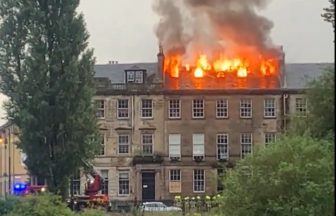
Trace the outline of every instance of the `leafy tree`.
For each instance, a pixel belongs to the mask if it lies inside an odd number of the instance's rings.
[[[309,129],[313,137],[324,138],[335,133],[335,79],[335,72],[333,68],[328,68],[322,76],[318,79],[311,82],[307,91],[308,107],[308,116],[307,120]]]
[[[290,123],[289,134],[303,135],[304,136],[308,135],[319,139],[324,138],[333,139],[335,131],[335,89],[335,73],[333,68],[329,68],[317,79],[312,81],[307,85],[307,89],[305,93],[307,97],[308,103],[308,111],[306,117],[298,116],[292,116]]]
[[[329,141],[318,140],[308,137],[285,137],[276,143],[272,144],[266,148],[258,149],[254,155],[240,161],[234,170],[230,171],[224,180],[224,189],[223,193],[222,206],[217,213],[220,215],[235,215],[239,216],[252,215],[270,215],[274,216],[281,215],[326,215],[333,215],[334,211],[334,185],[333,181],[334,171],[333,167],[334,155],[333,143]]]
[[[323,8],[324,12],[321,16],[325,19],[324,20],[331,23],[333,27],[333,28],[335,32],[335,0],[329,0],[330,4],[329,8]]]
[[[26,164],[30,173],[37,176],[46,178],[49,190],[57,193],[66,194],[70,175],[82,165],[82,160],[88,160],[94,157],[99,142],[97,125],[91,100],[94,94],[93,69],[94,64],[93,51],[87,49],[88,32],[85,27],[83,16],[75,12],[80,0],[8,0],[0,2],[0,73],[1,81],[0,86],[3,93],[9,97],[9,103],[5,104],[9,120],[20,128],[20,146],[27,155]]]

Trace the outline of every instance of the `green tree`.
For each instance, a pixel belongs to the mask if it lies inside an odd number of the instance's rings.
[[[9,97],[9,103],[5,104],[9,120],[20,128],[20,146],[27,155],[26,164],[30,173],[37,176],[46,178],[49,190],[56,193],[66,194],[69,181],[69,176],[82,166],[82,160],[89,160],[93,158],[99,143],[97,124],[91,99],[94,94],[93,68],[94,64],[93,51],[87,48],[89,35],[85,27],[83,16],[75,11],[79,4],[79,0],[8,0],[0,2],[0,73],[1,81],[0,86],[3,93]]]
[[[322,76],[318,79],[311,82],[308,89],[306,93],[308,101],[308,116],[307,120],[309,129],[312,136],[318,138],[324,138],[335,133],[335,97],[335,72],[333,68],[328,68]]]
[[[326,21],[331,23],[333,27],[333,28],[335,32],[335,11],[334,13],[335,9],[335,0],[329,0],[330,6],[328,8],[324,8],[324,13],[320,15],[324,18],[325,22]]]
[[[324,138],[328,138],[334,139],[335,127],[335,85],[335,73],[333,68],[327,68],[323,74],[319,78],[312,81],[307,85],[307,89],[305,92],[307,99],[307,116],[291,116],[290,127],[288,132],[289,134],[304,135],[308,135],[320,139]]]
[[[334,155],[333,143],[330,141],[318,140],[308,137],[285,137],[276,143],[272,144],[266,148],[258,149],[254,155],[240,161],[234,170],[230,171],[224,180],[224,184],[223,199],[221,200],[222,206],[218,211],[219,215],[234,215],[239,216],[252,215],[250,216],[270,215],[274,216],[279,215],[298,215],[302,216],[311,215],[333,215],[334,209],[334,171],[333,167]]]

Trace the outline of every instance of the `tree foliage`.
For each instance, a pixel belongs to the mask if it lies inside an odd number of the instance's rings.
[[[335,32],[335,0],[329,0],[330,6],[327,8],[323,8],[324,12],[321,16],[323,17],[326,22],[330,22],[332,25]]]
[[[307,103],[308,109],[307,116],[292,116],[290,123],[289,134],[304,135],[308,135],[317,138],[322,139],[327,138],[334,139],[335,129],[335,72],[333,68],[327,68],[323,74],[319,78],[312,81],[307,85],[307,89],[305,93],[307,98],[308,104]]]
[[[270,215],[274,216],[279,215],[326,215],[333,215],[334,209],[334,187],[333,178],[334,174],[333,163],[333,142],[317,140],[309,137],[286,137],[266,148],[260,149],[252,156],[240,161],[234,170],[229,172],[224,181],[224,187],[222,205],[220,211],[220,215],[235,215],[239,216],[252,215]]]
[[[83,16],[75,12],[80,0],[69,0],[65,1],[55,0],[8,0],[0,2],[0,73],[1,81],[0,86],[3,93],[9,97],[9,102],[6,107],[9,120],[20,128],[20,146],[27,155],[26,164],[30,173],[47,179],[49,191],[66,193],[69,176],[82,165],[82,160],[88,160],[93,158],[99,142],[97,138],[98,130],[91,99],[94,94],[93,71],[94,64],[93,51],[87,49],[88,33],[85,28]]]

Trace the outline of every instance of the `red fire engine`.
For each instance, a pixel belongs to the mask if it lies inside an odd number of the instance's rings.
[[[71,196],[68,202],[70,208],[78,211],[84,208],[103,208],[107,210],[109,210],[110,204],[108,195],[104,194],[97,194],[101,191],[103,183],[103,179],[94,169],[92,165],[84,161],[83,162],[87,171],[89,172],[86,173],[87,181],[85,186],[85,190],[84,195],[75,195]]]

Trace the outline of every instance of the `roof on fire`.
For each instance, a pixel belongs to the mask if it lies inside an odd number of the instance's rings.
[[[320,76],[324,71],[324,69],[329,67],[334,68],[334,63],[289,63],[285,65],[285,88],[294,89],[304,89],[308,82]],[[110,79],[111,83],[125,83],[125,77],[124,70],[131,70],[135,68],[147,71],[147,77],[156,74],[157,70],[157,62],[154,63],[141,63],[119,64],[109,64],[95,65],[94,69],[96,73],[94,77],[101,78],[106,77]]]

